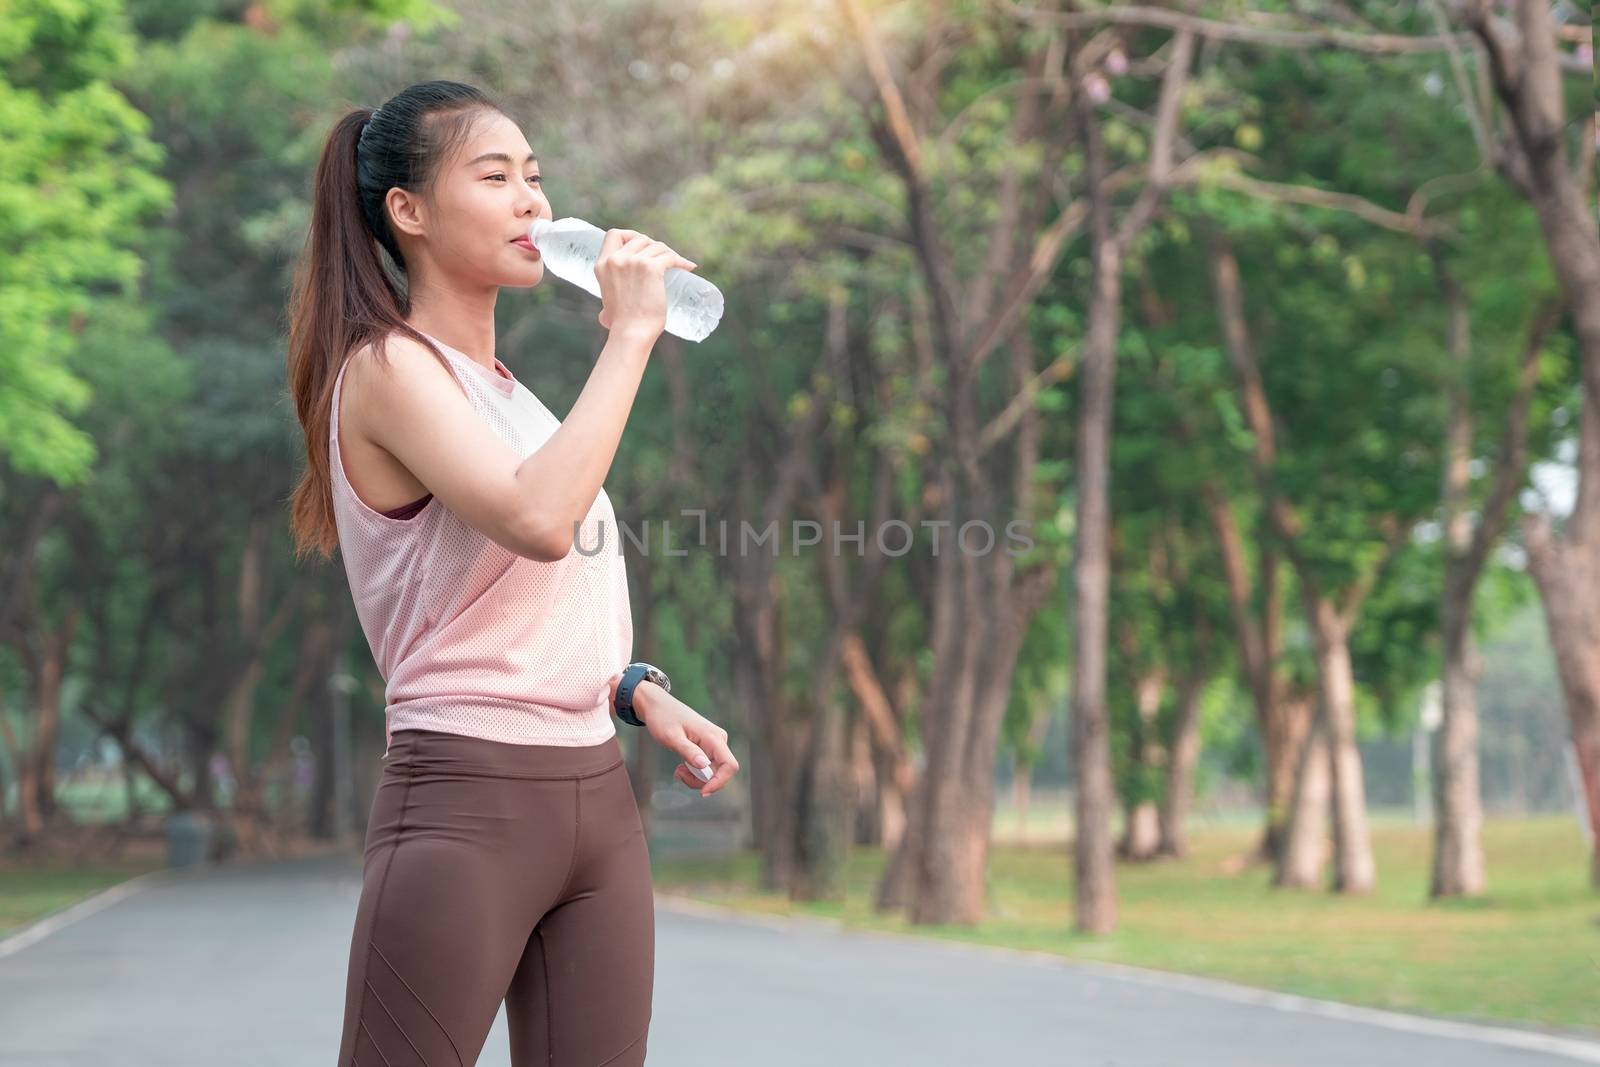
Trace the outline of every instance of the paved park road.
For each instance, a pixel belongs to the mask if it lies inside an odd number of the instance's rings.
[[[1600,1044],[1530,1032],[1481,1028],[1260,994],[1225,984],[1067,963],[901,938],[842,933],[818,924],[730,919],[663,901],[658,906],[656,997],[647,1058],[651,1067],[982,1067],[1017,1064],[1092,1067],[1497,1067],[1600,1063]],[[359,886],[359,856],[161,872],[0,944],[0,1065],[19,1067],[332,1067],[339,1042],[347,951]],[[507,1067],[507,1038],[503,1008],[478,1063]]]

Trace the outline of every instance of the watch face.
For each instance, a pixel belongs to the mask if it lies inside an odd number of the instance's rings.
[[[647,680],[657,684],[667,691],[671,691],[670,681],[665,673],[653,665],[640,661],[632,664],[643,668],[642,680]]]

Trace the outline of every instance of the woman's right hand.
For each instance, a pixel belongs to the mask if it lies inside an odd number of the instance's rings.
[[[654,337],[665,330],[667,306],[664,278],[667,269],[674,267],[692,271],[697,265],[663,243],[631,229],[611,229],[606,232],[595,266],[595,274],[601,290],[603,305],[598,317],[600,324],[609,330],[630,330]]]

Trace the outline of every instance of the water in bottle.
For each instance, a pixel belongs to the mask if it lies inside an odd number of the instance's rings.
[[[549,270],[557,276],[584,289],[596,297],[603,296],[594,270],[606,232],[579,218],[567,217],[553,221],[538,218],[531,226],[529,236]],[[686,340],[701,341],[717,327],[724,310],[723,296],[715,285],[691,271],[671,266],[664,274],[667,303],[665,331]]]

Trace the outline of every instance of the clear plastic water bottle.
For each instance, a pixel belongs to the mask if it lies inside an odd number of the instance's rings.
[[[606,232],[580,218],[566,217],[556,220],[537,219],[531,226],[529,236],[550,272],[598,297],[602,296],[595,267]],[[664,276],[667,304],[665,331],[678,337],[697,342],[708,336],[720,322],[724,308],[724,297],[715,285],[692,272],[678,267],[669,267]]]

